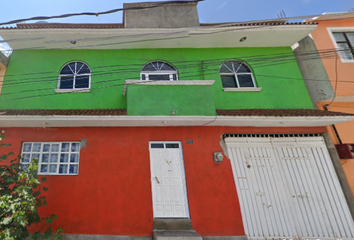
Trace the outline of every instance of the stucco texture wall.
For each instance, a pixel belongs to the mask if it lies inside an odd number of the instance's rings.
[[[79,141],[86,138],[86,146],[80,150],[79,169],[79,176],[46,176],[47,180],[44,184],[49,189],[46,193],[48,205],[42,208],[40,213],[43,217],[52,213],[57,214],[58,218],[54,223],[53,228],[60,227],[68,234],[86,234],[152,236],[153,226],[153,216],[149,148],[149,141],[181,141],[185,168],[188,200],[191,220],[194,229],[203,236],[223,236],[244,235],[241,213],[230,161],[225,157],[221,165],[216,165],[213,161],[213,152],[222,152],[220,144],[220,138],[223,133],[235,132],[240,133],[300,133],[323,132],[324,128],[267,128],[207,127],[170,127],[152,128],[148,127],[128,128],[9,128],[5,129],[6,138],[4,142],[13,145],[5,151],[13,151],[15,155],[20,154],[22,142],[27,141],[47,142],[54,141]],[[187,144],[187,140],[193,140],[193,144]],[[1,152],[6,150],[2,147]],[[37,228],[33,226],[32,231]]]
[[[279,108],[313,108],[309,95],[290,47],[281,48],[226,48],[204,49],[141,49],[119,50],[20,50],[13,53],[0,100],[0,109],[84,109],[107,108],[126,108],[126,98],[122,96],[124,81],[128,79],[140,79],[140,71],[144,64],[152,60],[164,60],[178,68],[179,80],[202,80],[203,76],[201,68],[201,61],[204,61],[204,74],[206,80],[215,80],[213,87],[213,93],[216,109]],[[224,92],[219,73],[219,68],[222,62],[231,59],[238,59],[247,62],[253,70],[257,86],[263,89],[259,92]],[[67,63],[76,60],[85,62],[90,66],[92,73],[91,93],[55,93],[54,89],[57,88],[59,70]],[[277,61],[277,56],[286,56],[287,60]],[[272,62],[269,57],[276,57]]]
[[[346,122],[338,124],[334,124],[341,139],[342,143],[347,143],[354,144],[354,121],[349,121],[351,122]],[[334,103],[326,102],[322,102],[318,104],[320,109],[324,109],[322,105],[330,104],[328,108],[329,111],[342,112],[354,114],[354,102],[332,102]],[[354,197],[354,159],[341,159],[342,167],[349,185]],[[334,145],[340,143],[336,135],[332,126],[328,126],[327,129],[328,132]]]
[[[322,55],[321,58],[326,71],[335,93],[335,99],[331,98],[326,101],[319,102],[318,105],[320,109],[324,109],[323,106],[330,103],[328,110],[337,112],[354,113],[354,62],[344,62],[336,52],[331,53],[333,54]],[[354,31],[354,19],[348,19],[336,20],[318,21],[319,24],[315,31],[311,33],[317,48],[320,51],[335,50],[335,45],[330,36],[330,28],[333,28],[337,31],[341,32]],[[334,125],[335,126],[343,143],[354,143],[354,121]],[[341,159],[342,166],[354,197],[354,159]],[[333,126],[329,126],[328,131],[331,137],[333,144],[340,144],[333,130]]]
[[[142,85],[135,84],[127,86],[127,114],[130,115],[142,116],[157,115],[171,115],[174,111],[174,115],[193,116],[215,116],[216,114],[212,88],[211,86],[172,86],[170,85],[164,86]]]
[[[354,91],[354,62],[343,62],[339,56],[334,52],[331,53],[323,54],[322,53],[321,58],[332,86],[336,93],[336,96],[352,96]],[[344,32],[349,31],[348,26],[353,32],[354,28],[354,19],[344,19],[342,20],[320,21],[318,20],[319,24],[315,31],[311,33],[316,45],[318,51],[330,51],[335,50],[336,47],[330,36],[329,29],[327,28],[340,28],[335,31]]]
[[[6,71],[6,66],[0,62],[0,95],[1,93],[2,87],[4,79],[4,78]]]

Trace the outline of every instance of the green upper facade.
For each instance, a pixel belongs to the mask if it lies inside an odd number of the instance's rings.
[[[109,109],[116,108],[127,109],[128,115],[170,115],[171,110],[179,109],[175,115],[215,115],[214,109],[309,109],[313,107],[304,82],[290,47],[265,47],[261,48],[213,48],[145,49],[79,50],[18,50],[13,53],[5,76],[0,99],[0,109]],[[195,80],[214,80],[213,85],[179,86],[168,85],[160,86],[141,85],[141,86],[125,85],[125,80],[141,80],[141,69],[150,61],[161,61],[171,64],[177,71],[178,81]],[[63,67],[73,61],[79,61],[87,64],[91,72],[91,83],[89,92],[68,92],[64,93],[56,91],[58,87],[59,74]],[[247,64],[253,75],[255,85],[253,89],[245,88],[239,88],[234,91],[224,91],[220,73],[220,67],[226,60],[238,60]],[[266,60],[270,56],[287,55],[287,60],[283,62],[274,62]],[[126,95],[122,95],[126,88]]]

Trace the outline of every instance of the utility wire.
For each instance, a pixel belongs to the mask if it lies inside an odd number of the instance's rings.
[[[251,55],[241,56],[240,60],[251,65],[251,63],[268,61],[283,61],[288,58],[295,59],[295,56],[293,52],[288,52],[284,53],[263,54],[259,55]],[[332,56],[335,57],[337,54],[337,52],[346,51],[349,49],[337,49],[333,48],[331,49],[327,49],[302,52],[295,54],[300,58],[304,58],[301,60],[311,60],[308,56],[313,56],[318,58],[318,56],[328,58]],[[218,59],[198,59],[187,61],[175,61],[171,59],[165,59],[163,60],[172,64],[172,65],[176,65],[180,63],[193,63],[200,64],[201,61],[203,61],[207,64],[213,62],[217,64],[222,64],[220,63],[229,59],[223,58]],[[13,74],[6,74],[6,77],[8,79],[13,76],[38,75],[42,74],[59,73],[59,71],[48,71],[46,72],[36,72]],[[95,66],[95,69],[105,68],[109,68],[123,66],[144,66],[140,63],[135,64],[117,65],[111,65]],[[128,60],[135,61],[144,61],[151,62],[151,58],[147,59],[137,58],[114,58],[116,59],[130,61]],[[89,60],[97,60],[97,58],[85,58],[86,62]],[[0,75],[0,77],[4,77],[5,75]],[[53,56],[53,58],[58,58]]]
[[[26,85],[30,84],[32,85],[37,83],[42,85],[47,83],[57,82],[58,76],[50,77],[45,76],[40,78],[36,77],[32,78],[26,78],[29,79],[35,79],[35,81],[23,81],[26,79],[17,79],[19,80],[11,79],[6,79],[4,86],[7,89],[12,86],[16,87],[19,85]],[[130,73],[135,76],[131,78],[136,78],[137,74],[141,75],[140,74],[140,69],[141,64],[136,64],[139,68],[130,68],[109,70],[105,70],[97,72],[97,71],[91,74],[91,77],[95,77],[95,78],[104,76],[119,75],[125,74],[127,79]],[[254,69],[261,67],[272,65],[273,66],[280,64],[283,64],[294,61],[294,58],[286,61],[282,60],[277,63],[267,64],[261,63],[263,62],[256,63],[252,65]],[[205,66],[210,69],[205,69],[205,72],[211,72],[210,74],[215,74],[218,69],[220,65],[220,62],[217,62],[217,65],[213,65],[209,64]],[[196,64],[182,65],[178,67],[179,70],[199,67],[199,61],[196,61]],[[271,77],[287,79],[293,79],[293,78],[277,76],[268,76],[259,74],[255,74],[256,77],[259,76]],[[298,79],[302,81],[304,80],[311,81],[329,81],[326,79]],[[351,82],[353,81],[340,80],[338,82]],[[183,72],[183,74],[180,74],[180,78],[184,74],[189,73],[190,72]],[[96,80],[95,82],[101,82]],[[209,68],[214,67],[216,68]],[[101,66],[104,67],[106,66]]]
[[[41,89],[34,89],[21,91],[8,93],[4,93],[1,95],[7,95],[23,93],[30,92],[34,92],[48,90],[53,90],[53,87],[49,88]],[[277,76],[261,75],[256,75],[256,77],[259,76],[265,76],[274,78],[278,80],[279,79],[287,79],[303,81],[304,80],[313,80],[311,79],[293,78]],[[108,80],[98,81],[96,81],[90,84],[95,84],[111,82],[123,81],[127,79],[126,77],[122,79],[116,79],[116,78]],[[92,88],[90,89],[97,89],[110,87],[115,86],[121,86],[125,84],[117,84],[115,85],[111,85],[98,87]],[[184,78],[199,77],[200,77],[200,73],[198,71],[198,74],[189,75],[185,75]],[[14,99],[9,99],[1,100],[0,102],[5,101],[9,101],[13,100],[22,99],[23,98],[16,98]],[[34,95],[30,96],[26,96],[29,97],[33,97],[48,96],[46,95]],[[219,69],[217,68],[213,69],[209,69],[205,71],[213,71]],[[185,72],[185,74],[188,73],[196,73],[196,71],[193,71],[189,72]],[[206,73],[206,75],[216,74],[215,73],[215,72],[211,73]],[[318,81],[329,81],[325,79],[323,80],[322,80],[316,79]],[[347,81],[345,82],[349,82],[353,83],[352,81]],[[137,73],[135,72],[131,72],[135,74]],[[51,94],[54,95],[58,93],[56,93]]]
[[[97,13],[91,12],[75,13],[58,15],[50,16],[41,16],[29,18],[13,20],[12,21],[4,22],[0,23],[0,27],[2,25],[13,24],[26,21],[35,20],[46,20],[56,18],[65,18],[69,17],[86,15],[89,16],[97,16],[102,15],[109,14],[125,10],[134,10],[143,9],[154,8],[168,4],[175,3],[181,3],[198,2],[205,1],[203,0],[193,0],[191,1],[171,1],[158,3],[154,5],[150,6],[140,7],[135,7],[121,8],[100,12],[95,12]]]

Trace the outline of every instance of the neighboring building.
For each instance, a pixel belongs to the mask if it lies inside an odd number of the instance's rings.
[[[6,70],[9,60],[8,56],[7,58],[0,50],[0,95],[1,93],[2,86],[4,79],[4,75],[5,77]]]
[[[318,25],[317,29],[310,36],[300,42],[300,47],[294,51],[303,54],[299,59],[300,68],[307,83],[313,103],[320,109],[326,109],[332,111],[348,113],[354,113],[354,18],[354,13],[327,13],[307,22],[316,21]],[[345,175],[352,191],[354,194],[354,155],[351,144],[354,144],[354,121],[329,126],[328,128],[333,144],[337,144],[337,147]],[[314,52],[318,50],[318,54]]]
[[[83,239],[96,237],[100,239],[126,239],[149,240],[153,234],[156,238],[175,237],[200,239],[199,233],[205,240],[268,239],[354,239],[353,220],[335,172],[341,169],[332,166],[333,147],[326,137],[326,126],[352,120],[354,115],[314,109],[294,56],[291,46],[312,32],[317,26],[313,23],[262,22],[250,24],[199,24],[196,2],[184,3],[165,3],[157,8],[130,10],[124,13],[124,24],[64,24],[58,23],[18,24],[16,28],[1,28],[0,34],[5,40],[18,39],[10,42],[13,51],[0,98],[0,126],[6,130],[7,143],[12,144],[11,151],[21,155],[24,169],[31,158],[39,158],[39,174],[46,176],[48,205],[40,211],[44,214],[55,213],[59,216],[53,227],[61,226],[69,239]],[[150,7],[157,3],[133,3],[124,7]]]

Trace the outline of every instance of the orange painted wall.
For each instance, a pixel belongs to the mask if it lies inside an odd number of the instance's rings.
[[[342,62],[341,58],[335,53],[330,54],[330,56],[322,57],[322,61],[335,93],[336,98],[332,104],[331,99],[326,102],[321,102],[317,104],[321,110],[325,104],[330,104],[328,110],[337,112],[354,113],[354,62]],[[334,50],[335,46],[331,38],[327,28],[333,28],[350,27],[354,30],[354,19],[345,19],[343,20],[336,20],[318,21],[318,26],[315,31],[311,33],[317,48],[319,51],[328,50]],[[343,143],[354,143],[354,121],[346,122],[347,123],[336,124],[337,131]],[[341,163],[354,197],[354,159],[342,159]],[[338,144],[339,142],[331,126],[327,128],[333,143]],[[343,28],[343,32],[348,31]]]
[[[354,143],[354,121],[349,121],[351,122],[346,122],[335,125],[338,133],[343,143]],[[354,159],[341,159],[342,167],[347,179],[349,185],[354,197]],[[354,114],[354,102],[332,102],[328,108],[329,111],[342,112],[350,113]],[[327,126],[327,130],[332,140],[333,144],[339,144],[339,142],[332,126]],[[319,109],[324,109],[323,105],[331,103],[329,102],[322,102],[318,103]]]
[[[3,84],[4,78],[6,71],[6,66],[2,63],[0,61],[0,95],[1,93],[1,92]],[[1,55],[1,51],[0,53]]]
[[[225,158],[223,163],[218,166],[213,161],[213,152],[223,152],[219,144],[220,136],[224,133],[313,133],[324,132],[326,128],[247,128],[225,127],[170,127],[152,128],[148,127],[130,128],[12,128],[5,129],[6,138],[4,142],[13,145],[5,151],[12,150],[17,156],[21,150],[21,141],[79,141],[83,139],[87,139],[87,145],[80,150],[79,176],[46,176],[47,180],[44,185],[50,189],[46,193],[48,205],[41,210],[42,217],[53,212],[59,216],[53,227],[62,227],[67,234],[85,234],[128,235],[143,236],[152,235],[153,225],[153,214],[150,176],[149,141],[181,141],[185,165],[188,200],[193,228],[203,236],[215,236],[244,235],[243,227],[239,204],[231,168],[230,161]],[[186,140],[193,140],[195,144],[187,144]]]
[[[354,62],[348,63],[343,62],[335,53],[331,53],[326,55],[322,55],[322,61],[323,63],[329,78],[331,81],[333,89],[336,89],[336,96],[353,96],[354,90]],[[328,32],[327,28],[332,27],[352,27],[354,30],[354,19],[345,19],[343,20],[336,20],[318,21],[318,27],[311,34],[313,38],[317,48],[319,51],[330,50],[335,50],[335,46]],[[337,79],[337,89],[336,87],[336,78]]]

